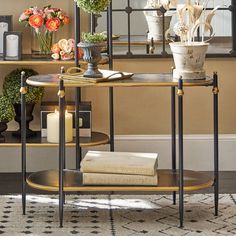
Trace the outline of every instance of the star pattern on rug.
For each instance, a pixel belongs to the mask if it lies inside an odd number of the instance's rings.
[[[214,196],[211,194],[185,194],[184,228],[178,228],[179,220],[178,205],[172,205],[172,195],[69,195],[66,196],[66,203],[64,207],[64,227],[59,229],[58,202],[58,196],[52,195],[27,195],[27,202],[26,215],[22,216],[21,195],[12,195],[0,196],[0,235],[18,236],[23,235],[54,235],[58,236],[71,235],[79,235],[86,236],[90,235],[113,236],[126,236],[141,235],[156,236],[163,235],[178,236],[227,235],[236,235],[236,194],[221,194],[219,199],[220,203],[218,217],[214,216]]]

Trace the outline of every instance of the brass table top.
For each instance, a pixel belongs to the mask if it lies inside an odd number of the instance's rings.
[[[65,87],[140,87],[144,86],[149,87],[147,86],[154,87],[169,87],[178,85],[178,81],[172,78],[172,74],[168,73],[142,73],[138,74],[138,73],[133,75],[130,79],[117,80],[113,81],[94,83],[88,82],[84,79],[82,83],[80,81],[72,80],[64,80]],[[27,78],[27,84],[34,86],[53,87],[59,87],[60,75],[58,74],[49,74],[47,75],[38,75]],[[183,82],[183,86],[213,86],[213,79],[207,76],[206,79],[200,80],[193,80],[189,81],[185,80]]]

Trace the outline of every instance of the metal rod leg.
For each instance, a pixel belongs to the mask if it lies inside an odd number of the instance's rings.
[[[80,137],[79,120],[79,106],[81,99],[81,88],[76,88],[75,101],[75,109],[76,111],[75,115],[76,119],[75,121],[76,133],[76,169],[79,170],[80,170],[80,164],[82,156],[82,151],[80,145]]]
[[[64,170],[65,150],[65,90],[63,80],[60,80],[60,86],[58,94],[59,98],[59,106],[60,110],[59,121],[59,132],[60,136],[59,141],[59,213],[60,227],[63,227],[63,215],[64,195],[63,187],[64,181]]]
[[[80,164],[82,153],[82,151],[80,147],[80,141],[79,136],[80,138],[79,129],[79,104],[81,101],[81,90],[80,88],[76,88],[75,97],[75,111],[76,109],[75,116],[75,122],[76,136],[75,140],[76,146],[76,169],[80,170]],[[75,2],[74,7],[75,22],[80,22],[80,9],[77,5]],[[77,24],[75,24],[75,45],[77,45],[80,41],[80,26],[79,28]],[[79,53],[75,53],[75,65],[78,67],[80,67],[79,62]]]
[[[184,96],[183,87],[183,83],[182,78],[179,79],[178,88],[178,93],[177,91],[178,97],[178,109],[179,127],[179,209],[180,225],[181,229],[183,227],[184,211],[184,193],[183,170],[183,94]]]
[[[113,88],[111,88],[113,87],[109,88],[109,106],[110,122],[110,151],[113,152],[114,152],[114,114],[113,99]]]
[[[213,79],[213,91],[214,115],[214,191],[215,209],[215,214],[217,217],[218,213],[219,195],[219,153],[218,134],[218,95],[219,91],[218,86],[218,76],[216,72],[214,72]]]
[[[26,212],[26,107],[25,94],[27,93],[25,77],[25,73],[23,70],[21,73],[21,90],[20,88],[21,96],[21,145],[22,143],[21,150],[22,162],[21,166],[22,170],[22,211],[24,216]]]
[[[176,169],[176,113],[175,98],[176,94],[175,93],[175,87],[171,87],[171,120],[172,140],[172,170],[175,171]],[[176,192],[173,192],[173,204],[176,205]]]
[[[63,74],[65,73],[65,69],[62,65],[61,69],[60,73],[61,71],[61,74]],[[66,158],[64,158],[63,169],[67,168],[66,167]],[[65,204],[65,193],[63,193],[63,204]]]

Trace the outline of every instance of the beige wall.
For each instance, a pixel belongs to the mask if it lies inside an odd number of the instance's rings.
[[[121,134],[166,134],[170,132],[170,88],[142,88],[119,88],[115,89],[115,111],[116,133]],[[213,71],[217,71],[219,75],[219,85],[220,89],[219,100],[219,123],[220,133],[231,134],[236,132],[236,110],[235,106],[236,96],[235,90],[236,84],[236,59],[206,59],[206,69],[208,74],[211,75]],[[184,129],[187,134],[207,134],[212,132],[212,97],[211,88],[200,87],[202,88],[189,88],[185,89],[184,104]],[[172,59],[153,59],[149,60],[116,60],[114,64],[114,69],[133,72],[168,72],[173,64]],[[94,125],[100,129],[105,130],[107,126],[107,120],[106,111],[107,103],[106,99],[108,94],[104,91],[99,91],[94,89],[84,90],[85,98],[91,98],[95,101],[94,108],[97,107],[93,114],[95,123]]]
[[[115,106],[115,130],[117,134],[165,134],[169,133],[170,129],[169,125],[170,121],[170,88],[146,88],[118,88],[114,90]],[[236,72],[236,59],[207,59],[206,64],[206,68],[209,75],[214,71],[218,71],[220,80],[219,113],[220,111],[220,133],[236,133],[236,110],[235,106],[236,96],[235,90],[236,84],[235,78]],[[185,91],[184,102],[185,121],[184,126],[185,132],[191,134],[200,134],[211,133],[212,127],[212,96],[210,88],[192,88]],[[0,15],[14,14],[14,30],[24,31],[24,39],[23,44],[25,53],[30,52],[30,30],[17,22],[19,16],[22,11],[29,6],[36,5],[41,7],[48,4],[55,6],[62,7],[71,17],[73,22],[73,1],[57,0],[44,0],[22,1],[14,1],[14,6],[12,1],[4,1],[4,5],[0,7]],[[83,89],[83,100],[92,100],[93,112],[93,126],[95,130],[108,131],[108,89]],[[147,59],[143,60],[114,60],[114,69],[133,72],[168,72],[173,64],[171,59]],[[35,66],[31,68],[37,69],[39,73],[51,73],[59,71],[60,66]],[[58,38],[65,37],[73,37],[73,23],[70,28],[66,26],[62,30],[58,32]],[[15,68],[15,66],[6,66],[0,65],[0,89],[5,75]],[[53,100],[57,99],[55,89],[46,89],[44,100]],[[37,106],[33,127],[39,127],[39,115]],[[73,89],[66,94],[70,94],[66,97],[71,101],[74,97]],[[14,129],[16,124],[12,121],[9,128]],[[82,24],[83,30],[88,25]],[[83,20],[86,16],[82,16],[82,22],[87,22]]]

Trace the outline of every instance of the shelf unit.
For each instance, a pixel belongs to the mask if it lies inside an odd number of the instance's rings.
[[[22,202],[23,214],[26,214],[26,183],[33,188],[42,190],[59,192],[59,204],[60,226],[62,226],[63,220],[64,191],[112,191],[155,192],[164,191],[173,192],[173,203],[176,204],[176,193],[179,192],[179,212],[180,226],[183,227],[184,211],[184,192],[198,190],[214,186],[215,215],[219,214],[218,213],[219,183],[218,170],[218,91],[217,76],[215,73],[212,80],[209,76],[206,80],[191,82],[178,83],[172,80],[171,74],[137,74],[130,80],[102,83],[93,85],[89,84],[78,84],[74,82],[65,81],[65,87],[75,87],[76,93],[75,99],[76,111],[76,120],[79,120],[79,104],[81,101],[81,87],[107,87],[109,90],[109,115],[110,121],[109,125],[110,129],[109,136],[103,133],[93,132],[91,139],[83,138],[79,138],[79,125],[76,123],[76,139],[71,143],[64,144],[66,140],[60,139],[60,144],[52,144],[41,138],[39,131],[34,139],[27,140],[24,133],[21,140],[12,137],[11,132],[6,132],[6,143],[0,143],[1,147],[22,147]],[[114,120],[113,97],[113,88],[118,87],[169,87],[171,91],[171,109],[172,113],[171,117],[172,137],[171,148],[172,168],[169,170],[159,170],[159,186],[83,186],[81,182],[80,164],[81,156],[81,147],[88,147],[105,144],[110,144],[110,151],[114,151]],[[183,86],[195,87],[196,86],[208,86],[212,88],[213,96],[214,124],[214,176],[210,177],[198,172],[188,170],[184,170],[183,153]],[[59,160],[60,166],[59,170],[47,170],[34,173],[28,176],[26,174],[26,147],[59,147],[60,151]],[[0,61],[0,65],[72,65],[79,66],[83,64],[76,53],[75,61],[32,60],[31,55],[23,55],[23,60],[19,61]],[[108,9],[107,18],[108,44],[108,55],[101,64],[108,64],[111,71],[113,68],[112,27],[112,3]],[[76,146],[76,170],[70,170],[64,169],[65,153],[65,147],[73,147]],[[55,75],[51,77],[42,77],[35,79],[35,77],[28,80],[27,83],[35,86],[50,86],[55,87],[59,86],[59,80],[55,80]],[[176,100],[176,93],[178,97],[178,120],[179,136],[178,140],[179,152],[179,169],[177,169],[176,156]],[[75,23],[75,43],[77,44],[80,40],[80,31],[78,25]],[[79,22],[80,9],[75,6],[75,21]],[[60,97],[60,113],[63,114],[64,110],[63,106],[64,98]],[[22,103],[25,104],[25,95],[22,93]],[[60,90],[64,91],[64,86],[61,85]],[[22,88],[26,87],[23,79]],[[94,21],[90,27],[94,29]],[[23,121],[25,120],[24,113],[22,112]],[[23,123],[22,130],[26,127]],[[60,117],[63,124],[63,116]],[[24,111],[25,107],[23,104],[22,109]],[[60,130],[64,131],[62,125]]]
[[[67,65],[71,66],[75,66],[76,62],[73,60],[61,60],[43,59],[45,60],[39,59],[33,59],[30,54],[25,54],[24,56],[23,54],[22,60],[16,61],[2,60],[1,58],[0,63],[0,65],[27,65],[25,66],[34,65],[59,65],[63,66]],[[103,56],[101,61],[98,63],[102,65],[107,64],[108,64],[109,60],[108,57],[104,56]],[[82,61],[84,60],[79,60],[79,64],[82,65],[86,65],[86,62]]]
[[[32,173],[26,179],[26,145],[25,134],[23,135],[22,144],[23,180],[23,192],[22,196],[23,202],[23,212],[25,212],[25,187],[26,183],[33,188],[49,191],[59,191],[59,204],[60,226],[63,224],[63,215],[64,193],[72,191],[119,191],[124,192],[128,191],[141,192],[157,192],[162,191],[173,192],[173,203],[176,204],[176,192],[179,192],[179,203],[180,227],[183,227],[184,211],[184,192],[198,190],[208,188],[214,185],[215,197],[215,216],[218,212],[219,184],[218,169],[218,82],[217,84],[218,77],[215,72],[212,78],[208,76],[205,80],[193,81],[187,81],[183,82],[180,78],[179,82],[172,79],[172,74],[136,74],[130,79],[119,81],[113,81],[102,83],[84,83],[68,80],[60,80],[58,75],[39,75],[28,78],[26,82],[33,86],[40,86],[59,87],[60,128],[59,159],[59,170],[48,170]],[[73,87],[77,90],[82,87],[93,87],[98,89],[102,87],[107,87],[108,89],[128,87],[169,87],[171,90],[171,111],[172,143],[171,147],[172,155],[172,168],[169,170],[158,170],[159,182],[158,186],[83,186],[81,180],[82,175],[78,167],[74,170],[69,170],[65,168],[65,151],[66,145],[64,135],[65,129],[64,125],[65,103],[66,87]],[[213,95],[214,131],[214,177],[210,177],[198,172],[189,170],[184,170],[183,147],[183,105],[184,89],[182,88],[187,87],[211,87]],[[178,97],[178,124],[179,168],[177,171],[176,154],[176,94]],[[110,113],[110,127],[114,127],[113,112],[113,104]],[[24,78],[22,78],[22,90],[24,90],[25,84]],[[114,138],[114,134],[112,130],[109,144]],[[23,104],[22,111],[23,115],[25,108]],[[22,100],[24,104],[24,94],[22,94]],[[81,146],[79,138],[77,145]],[[79,111],[77,106],[76,112]]]
[[[81,101],[81,87],[107,87],[109,90],[109,116],[110,120],[109,125],[110,129],[109,136],[103,133],[93,132],[91,139],[79,137],[79,124],[76,122],[76,139],[71,143],[64,144],[66,140],[60,139],[60,144],[55,144],[47,143],[45,139],[40,137],[40,131],[35,138],[27,140],[23,131],[22,140],[13,138],[11,132],[6,132],[6,143],[0,143],[1,147],[22,147],[22,202],[23,214],[26,214],[26,183],[33,188],[42,190],[59,192],[59,204],[60,226],[62,226],[63,218],[64,191],[124,191],[144,192],[149,191],[153,192],[166,191],[173,192],[173,203],[176,204],[176,192],[179,192],[179,200],[180,226],[183,227],[184,211],[184,192],[198,190],[214,186],[215,214],[218,215],[218,198],[219,194],[218,165],[218,92],[217,75],[214,74],[213,79],[208,76],[206,80],[196,81],[193,83],[184,81],[184,84],[173,81],[171,74],[137,74],[130,80],[112,82],[95,84],[78,84],[74,82],[65,81],[65,87],[74,87],[76,91],[75,99],[76,115],[76,120],[79,120],[79,104]],[[83,186],[81,182],[80,164],[81,156],[81,147],[88,147],[106,144],[110,144],[110,151],[114,151],[114,119],[113,96],[113,88],[118,87],[169,87],[171,90],[171,117],[172,137],[171,148],[172,168],[169,170],[159,170],[159,186]],[[213,92],[214,128],[214,176],[210,177],[198,172],[183,169],[183,86],[195,87],[196,86],[207,86],[211,87]],[[47,170],[34,173],[28,176],[26,174],[26,147],[59,147],[60,151],[59,160],[60,166],[59,170]],[[32,59],[30,55],[23,55],[23,60],[19,61],[0,61],[0,65],[72,65],[79,66],[83,64],[76,53],[75,61],[60,61]],[[108,64],[109,69],[113,70],[112,25],[112,4],[110,4],[107,14],[108,48],[108,56],[103,58],[102,64]],[[59,86],[59,80],[56,79],[56,75],[45,77],[36,77],[28,79],[26,83],[36,86],[40,86],[55,87]],[[64,169],[65,153],[65,147],[73,147],[76,146],[76,170],[70,170]],[[178,118],[179,136],[178,140],[179,150],[179,168],[177,171],[176,154],[176,93],[178,96]],[[77,44],[80,40],[80,31],[77,23],[75,25],[75,43]],[[80,9],[75,5],[75,22],[79,22]],[[60,97],[60,114],[63,114],[64,110],[63,105],[64,101],[64,97]],[[24,112],[25,106],[22,106],[22,120],[25,121]],[[25,104],[25,94],[22,93],[22,103]],[[26,87],[24,79],[22,82],[22,88]],[[91,28],[94,29],[94,21],[91,21]],[[61,84],[60,90],[64,91],[64,85]],[[63,116],[61,115],[61,123],[63,123]],[[22,131],[25,127],[23,121]],[[62,125],[61,129],[63,133]]]
[[[82,148],[85,147],[89,147],[101,145],[110,143],[109,142],[109,138],[106,134],[99,132],[92,132],[91,137],[80,137],[80,145]],[[36,131],[36,135],[33,137],[31,137],[26,140],[27,144],[27,147],[58,147],[59,144],[55,143],[51,143],[47,142],[47,138],[45,137],[41,137],[41,133],[40,131]],[[20,147],[21,145],[21,139],[13,136],[13,131],[8,131],[4,133],[5,138],[5,142],[4,143],[0,143],[0,147]],[[73,141],[66,144],[67,147],[75,147],[75,137]]]

